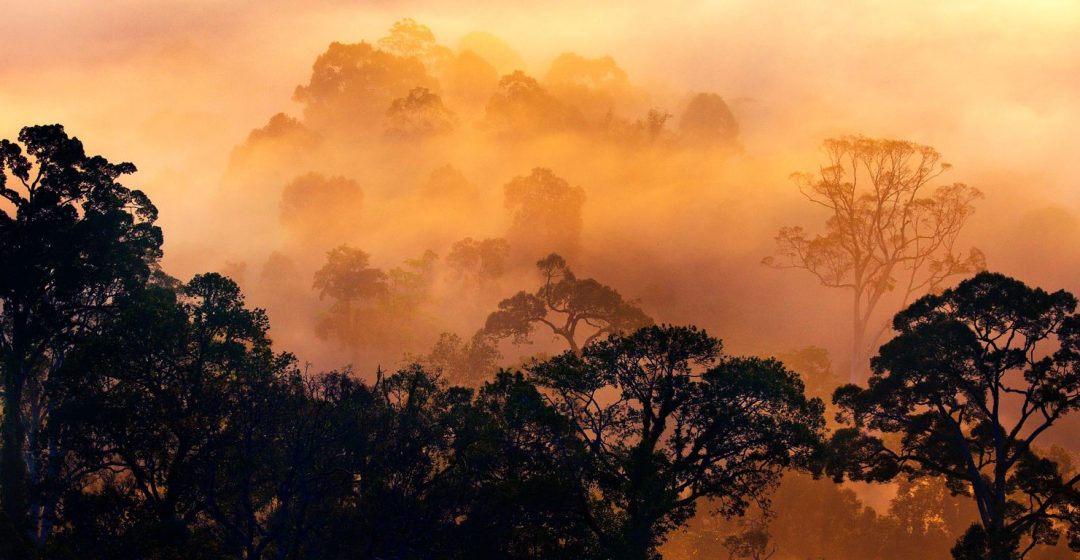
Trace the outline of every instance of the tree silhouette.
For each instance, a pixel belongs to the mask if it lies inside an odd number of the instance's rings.
[[[487,103],[483,122],[486,127],[507,138],[527,138],[535,135],[573,130],[579,128],[584,121],[576,109],[566,105],[550,93],[533,78],[518,70],[499,79],[496,90]]]
[[[1080,405],[1080,318],[1075,314],[1076,298],[1064,291],[1048,293],[1002,275],[984,272],[941,294],[924,296],[896,316],[893,324],[899,335],[881,347],[868,388],[849,385],[838,389],[833,400],[842,410],[841,418],[855,426],[836,432],[833,442],[837,449],[830,468],[835,476],[875,481],[888,480],[902,473],[910,478],[941,477],[952,491],[972,497],[978,508],[979,522],[972,526],[952,551],[957,559],[989,558],[999,560],[1022,557],[1036,545],[1057,543],[1062,527],[1066,527],[1070,548],[1080,551],[1080,474],[1065,478],[1057,465],[1034,450],[1038,440]]]
[[[47,387],[78,340],[101,327],[109,318],[117,298],[142,285],[156,268],[163,237],[154,223],[158,212],[141,190],[131,190],[118,183],[119,178],[136,170],[131,163],[114,164],[99,156],[88,156],[78,138],[69,137],[61,125],[23,127],[16,143],[0,139],[0,192],[7,205],[0,209],[0,331],[0,367],[3,373],[2,451],[0,455],[0,502],[4,516],[20,531],[42,544],[51,530],[56,496],[41,489],[56,489],[58,472],[51,468],[67,451],[49,426],[52,407]]]
[[[370,266],[370,256],[364,251],[347,246],[340,246],[328,252],[326,264],[315,273],[313,287],[319,293],[320,299],[331,298],[332,304],[316,326],[316,333],[323,338],[334,338],[355,353],[362,342],[360,335],[364,319],[362,314],[363,304],[375,301],[389,293],[389,279],[382,270]]]
[[[426,26],[418,23],[411,18],[405,18],[394,23],[389,31],[388,35],[378,40],[377,44],[380,49],[403,58],[414,58],[422,62],[429,71],[438,69],[452,54],[450,50],[437,44],[434,33]]]
[[[401,139],[418,139],[446,133],[453,129],[455,125],[455,118],[453,113],[444,106],[439,96],[422,87],[418,87],[411,90],[406,97],[393,100],[386,114],[388,122],[386,134],[391,137]]]
[[[507,235],[511,246],[519,253],[530,259],[540,257],[552,251],[572,255],[578,250],[583,225],[582,210],[586,195],[581,187],[573,186],[547,168],[534,168],[528,176],[517,176],[504,186],[504,202],[507,209],[512,211],[512,223]]]
[[[694,143],[703,145],[730,144],[734,143],[737,137],[739,129],[737,121],[722,97],[713,93],[700,93],[692,98],[679,119],[679,131],[681,135]]]
[[[314,288],[322,299],[331,299],[331,305],[321,315],[316,325],[316,333],[319,337],[336,341],[356,358],[363,349],[406,350],[413,342],[415,323],[428,321],[418,321],[417,314],[421,306],[427,301],[433,280],[433,271],[437,255],[428,250],[419,259],[407,259],[402,265],[386,272],[370,266],[370,256],[363,251],[347,246],[340,246],[328,252],[326,264],[315,273]]]
[[[821,401],[806,399],[799,377],[774,360],[722,356],[720,342],[693,327],[652,326],[627,335],[615,335],[585,347],[581,355],[569,352],[527,368],[531,377],[584,444],[588,467],[578,476],[589,529],[595,533],[606,557],[633,559],[657,558],[656,547],[663,542],[667,533],[692,517],[698,499],[711,498],[720,515],[739,516],[752,500],[761,500],[786,468],[796,466],[816,448],[823,426]]]
[[[453,244],[446,259],[447,263],[455,273],[475,284],[480,285],[502,277],[505,272],[507,259],[509,254],[509,245],[504,239],[496,238],[477,240],[467,237]]]
[[[536,264],[544,281],[535,293],[521,292],[500,302],[497,310],[488,316],[484,331],[497,338],[510,338],[516,343],[526,342],[540,324],[566,342],[573,353],[579,353],[583,347],[605,335],[631,331],[652,324],[652,319],[634,303],[626,300],[615,290],[592,279],[578,279],[559,255],[553,253]],[[587,335],[582,331],[583,327],[592,330]],[[578,342],[580,336],[585,336],[582,342]]]
[[[416,87],[437,91],[437,83],[427,73],[422,62],[414,57],[401,57],[375,48],[367,43],[345,44],[333,42],[328,50],[317,58],[308,84],[296,88],[294,99],[303,104],[306,124],[318,131],[341,131],[354,134],[377,122],[394,100],[405,96]]]
[[[493,337],[480,329],[467,342],[455,333],[441,333],[437,341],[429,353],[417,360],[429,370],[440,374],[449,382],[458,386],[475,387],[492,378],[498,370],[498,362],[501,356]]]
[[[111,330],[86,342],[72,358],[72,374],[62,381],[71,395],[66,412],[80,418],[77,450],[83,459],[98,456],[103,473],[123,472],[118,479],[100,478],[97,484],[115,484],[114,489],[126,496],[132,512],[130,532],[155,535],[153,546],[182,551],[195,544],[188,540],[190,531],[199,525],[198,518],[208,506],[203,484],[206,476],[231,466],[224,452],[240,421],[235,415],[244,413],[254,392],[293,371],[293,357],[273,352],[266,334],[270,324],[262,311],[247,309],[236,283],[214,273],[194,277],[179,293],[166,288],[149,288],[125,304]]]
[[[852,338],[850,381],[862,381],[868,356],[889,327],[887,321],[876,327],[874,314],[885,296],[897,289],[903,307],[915,296],[940,289],[944,281],[953,276],[968,274],[986,268],[982,252],[972,248],[966,256],[954,249],[958,236],[973,211],[973,203],[982,193],[959,182],[930,191],[929,184],[950,168],[934,148],[903,141],[852,136],[826,140],[823,146],[829,162],[816,174],[796,174],[792,176],[805,197],[828,211],[824,234],[810,236],[800,227],[782,228],[777,237],[779,258],[767,257],[763,263],[780,268],[799,268],[809,271],[825,286],[850,290],[852,294]]]

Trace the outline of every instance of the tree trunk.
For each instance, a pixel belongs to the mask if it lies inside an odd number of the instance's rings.
[[[861,299],[862,289],[857,287],[854,291],[852,313],[852,335],[849,374],[849,383],[860,384],[865,381],[866,366],[863,346],[865,335],[865,324],[862,317],[862,301]]]
[[[21,407],[26,377],[26,367],[20,360],[10,359],[4,372],[4,395],[2,429],[2,452],[0,452],[0,504],[9,521],[19,529],[25,531],[29,530],[28,510],[27,465],[25,461],[25,428],[22,421]]]

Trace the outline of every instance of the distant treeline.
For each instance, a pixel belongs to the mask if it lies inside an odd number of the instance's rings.
[[[1061,539],[1080,550],[1080,496],[1071,464],[1037,447],[1037,439],[1080,404],[1080,321],[1072,294],[1037,290],[1004,276],[983,272],[955,287],[919,299],[895,317],[896,336],[873,359],[869,386],[843,385],[832,398],[839,429],[826,430],[824,402],[808,396],[802,378],[774,359],[726,355],[719,340],[694,327],[658,325],[605,285],[576,278],[557,254],[538,263],[547,280],[535,294],[523,292],[501,304],[485,328],[499,337],[525,336],[553,310],[569,314],[565,324],[547,324],[572,350],[485,378],[470,388],[449,385],[440,367],[416,365],[365,382],[347,372],[306,372],[292,355],[272,349],[265,312],[247,307],[236,283],[216,273],[198,275],[185,284],[160,270],[162,236],[151,200],[118,182],[136,168],[86,154],[80,141],[54,125],[24,128],[16,142],[0,141],[0,306],[0,353],[3,375],[2,452],[0,456],[0,550],[10,558],[660,558],[660,547],[703,506],[723,519],[764,511],[708,553],[763,559],[777,552],[768,531],[769,496],[787,471],[871,481],[934,479],[975,503],[979,514],[952,550],[955,558],[1015,558]],[[350,297],[372,280],[365,257],[345,252],[343,273],[316,277],[316,286],[334,293],[352,322]],[[578,347],[578,326],[598,330]],[[608,302],[600,316],[581,301]]]

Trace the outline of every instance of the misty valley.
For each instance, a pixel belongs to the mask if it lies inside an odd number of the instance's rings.
[[[1026,91],[977,60],[1012,61],[1005,49],[1044,64],[1075,27],[1018,17],[1015,31],[978,48],[971,70],[985,90],[940,88],[941,100],[976,99],[955,121],[935,120],[931,86],[897,103],[894,80],[930,84],[975,47],[951,30],[926,50],[907,13],[850,39],[863,48],[819,69],[799,53],[825,51],[847,31],[825,23],[818,34],[767,9],[696,5],[658,15],[639,46],[618,5],[551,9],[549,37],[534,6],[409,7],[433,20],[398,18],[402,7],[272,1],[279,13],[209,2],[205,8],[102,6],[120,31],[76,8],[44,28],[50,46],[0,66],[0,559],[449,559],[1056,560],[1080,556],[1080,279],[1074,171],[1043,170],[1027,146],[1080,116],[1074,88]],[[10,21],[49,22],[48,8],[12,7]],[[773,17],[800,41],[758,38]],[[972,21],[973,35],[997,37],[1000,20]],[[499,17],[507,23],[499,34],[471,29]],[[953,14],[930,11],[927,20],[944,30]],[[30,43],[12,26],[12,44]],[[869,63],[871,51],[895,64]]]

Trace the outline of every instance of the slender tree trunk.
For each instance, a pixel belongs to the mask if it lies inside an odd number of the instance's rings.
[[[8,518],[18,529],[29,530],[28,510],[27,465],[25,461],[25,427],[22,421],[21,407],[27,367],[19,359],[9,359],[4,372],[4,395],[2,429],[2,452],[0,452],[0,501],[4,512]]]
[[[862,288],[857,286],[854,290],[852,313],[852,334],[849,376],[849,383],[859,384],[863,382],[866,370],[865,357],[863,349],[863,345],[865,336],[865,325],[862,315]]]

